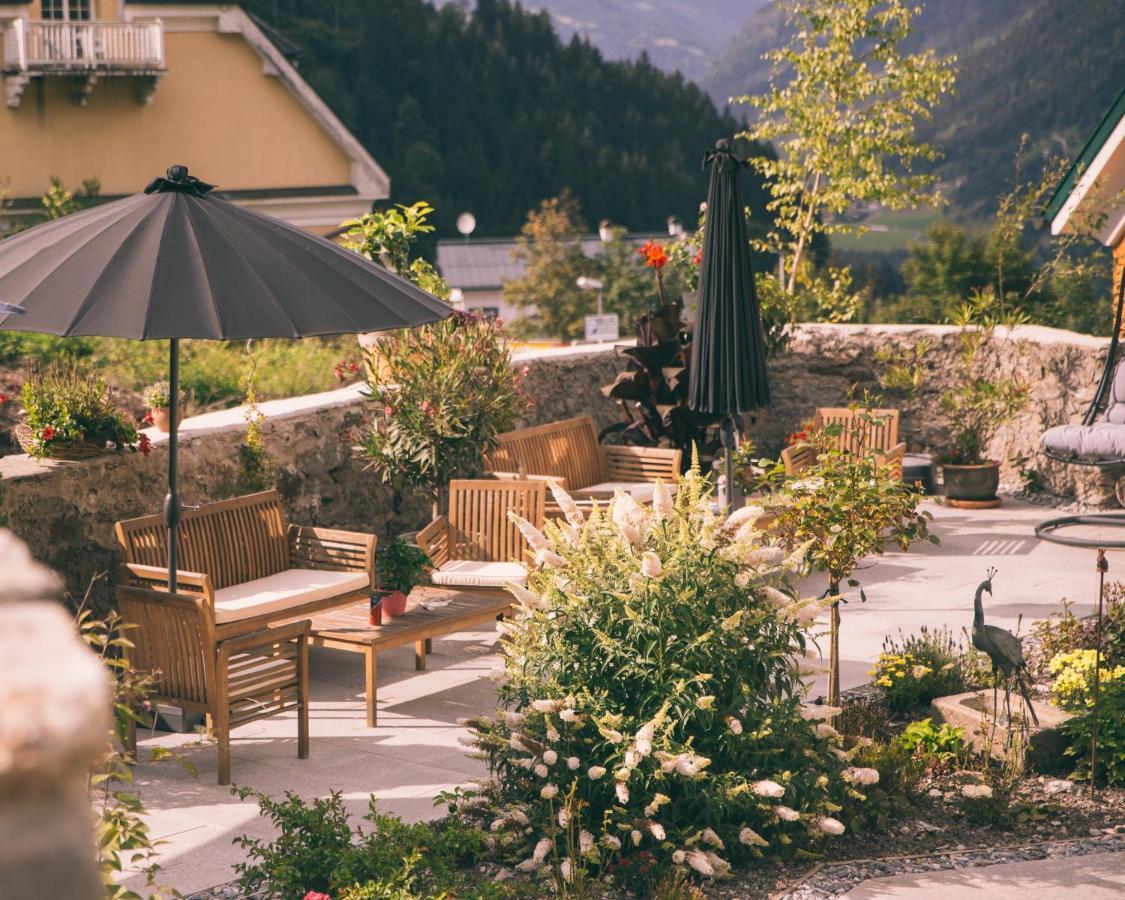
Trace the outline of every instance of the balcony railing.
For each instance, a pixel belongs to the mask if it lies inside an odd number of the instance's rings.
[[[36,73],[42,72],[75,73],[95,71],[132,70],[160,70],[164,68],[164,32],[162,23],[82,22],[42,21],[15,19],[4,30],[4,68],[6,72]]]

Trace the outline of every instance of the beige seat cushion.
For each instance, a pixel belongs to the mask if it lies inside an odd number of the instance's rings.
[[[507,583],[526,585],[527,569],[519,563],[456,560],[447,562],[431,573],[431,580],[435,585],[465,587],[482,587],[501,588]]]
[[[215,592],[215,620],[218,625],[263,615],[280,614],[301,605],[369,588],[369,577],[364,573],[298,569],[290,569],[274,575],[221,589]]]
[[[618,489],[632,496],[638,503],[645,504],[652,503],[655,489],[654,483],[640,482],[603,482],[589,487],[573,491],[572,495],[575,499],[586,500],[612,500]]]

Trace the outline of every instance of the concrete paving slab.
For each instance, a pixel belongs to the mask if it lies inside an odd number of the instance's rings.
[[[1125,853],[1103,853],[1084,856],[1056,858],[947,871],[873,879],[863,883],[845,895],[845,900],[979,900],[1109,900],[1125,897]]]

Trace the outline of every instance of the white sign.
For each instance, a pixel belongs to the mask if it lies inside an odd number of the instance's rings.
[[[607,314],[605,315],[589,315],[585,317],[585,341],[594,342],[615,341],[619,339],[619,320],[617,314]]]

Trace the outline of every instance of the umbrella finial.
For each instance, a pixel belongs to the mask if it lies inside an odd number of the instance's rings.
[[[187,167],[181,164],[177,164],[169,167],[166,172],[166,176],[154,179],[145,189],[146,194],[171,192],[193,194],[200,197],[212,190],[214,186],[190,175]]]

